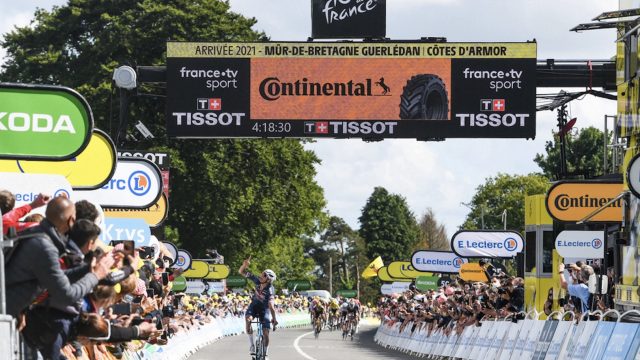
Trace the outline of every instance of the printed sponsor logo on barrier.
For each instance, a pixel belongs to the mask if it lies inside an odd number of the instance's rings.
[[[437,272],[444,273],[457,273],[461,265],[468,262],[468,260],[461,257],[452,252],[428,251],[418,251],[413,254],[411,263],[414,268],[419,271]]]

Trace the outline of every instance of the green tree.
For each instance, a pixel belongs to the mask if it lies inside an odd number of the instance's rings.
[[[481,229],[481,217],[484,216],[485,229],[504,229],[503,214],[506,210],[507,229],[524,232],[524,200],[527,195],[546,193],[549,187],[549,180],[540,174],[519,175],[499,174],[494,177],[486,179],[485,183],[477,187],[476,192],[469,205],[472,210],[467,216],[465,221],[460,228],[467,230]]]
[[[384,187],[376,187],[366,203],[359,219],[361,226],[359,232],[366,245],[366,251],[369,261],[380,255],[386,263],[409,259],[420,237],[420,231],[413,213],[409,209],[405,198],[396,194],[390,194]]]
[[[603,142],[604,136],[603,132],[596,128],[592,127],[588,127],[582,129],[575,135],[570,132],[566,134],[566,159],[567,173],[572,177],[592,178],[604,174],[603,163]],[[555,134],[553,141],[547,141],[545,145],[546,154],[536,154],[534,161],[542,170],[545,176],[552,180],[560,180],[560,175],[561,157],[560,142],[559,135]],[[608,150],[608,157],[612,153]]]
[[[196,256],[203,256],[205,248],[217,248],[235,269],[247,254],[253,253],[256,266],[271,266],[280,277],[306,274],[312,267],[303,252],[303,237],[316,235],[324,218],[322,210],[325,204],[323,192],[314,180],[315,172],[314,165],[320,162],[313,152],[306,151],[299,140],[175,140],[166,138],[164,115],[164,87],[157,84],[143,84],[134,92],[128,118],[143,121],[154,135],[155,139],[125,144],[127,148],[164,150],[170,152],[172,161],[170,212],[168,223],[173,240],[179,242]],[[73,88],[86,97],[93,110],[96,126],[114,134],[117,128],[112,122],[112,114],[118,114],[116,91],[111,84],[112,70],[121,65],[164,65],[166,61],[166,40],[187,41],[261,41],[267,39],[265,34],[251,30],[256,21],[231,12],[228,1],[214,0],[71,0],[65,5],[50,10],[38,9],[30,26],[15,28],[0,43],[7,50],[7,58],[0,71],[0,81],[62,85]]]
[[[445,250],[450,250],[450,242],[443,224],[438,223],[432,208],[428,208],[422,216],[419,223],[420,231],[420,240],[416,247],[416,250],[422,249]]]

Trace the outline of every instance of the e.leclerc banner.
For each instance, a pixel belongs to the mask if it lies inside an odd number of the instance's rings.
[[[99,189],[95,190],[80,190],[76,191],[76,196],[80,199],[85,199],[96,203],[106,208],[110,207],[119,208],[147,208],[157,202],[161,195],[162,189],[162,181],[160,171],[156,165],[145,159],[139,158],[119,158],[115,173],[106,185]]]
[[[604,252],[603,231],[573,231],[568,230],[560,232],[558,235],[555,242],[555,247],[559,255],[565,258],[594,259],[600,259],[604,257]]]
[[[46,174],[56,174],[64,176],[69,182],[74,189],[79,189],[90,190],[100,188],[106,184],[115,172],[117,160],[115,146],[113,142],[107,134],[98,129],[93,129],[89,143],[86,148],[83,149],[81,153],[69,160],[61,161],[12,160],[0,160],[0,172],[15,172],[33,174],[33,173]]]
[[[15,207],[19,207],[30,203],[36,199],[39,193],[46,194],[50,196],[56,197],[61,195],[65,196],[73,201],[77,201],[71,186],[65,177],[61,175],[45,174],[2,173],[0,173],[0,189],[5,189],[10,191],[14,194],[15,200]]]
[[[0,83],[0,158],[9,159],[27,159],[66,160],[78,155],[88,145],[93,125],[93,117],[90,107],[84,98],[74,90],[60,86],[5,83]]]
[[[522,237],[519,233],[512,231],[471,231],[463,230],[454,234],[451,241],[451,248],[459,256],[468,258],[472,257],[493,258],[510,258],[514,257],[524,249],[524,241]]]
[[[380,42],[358,43],[331,42],[241,43],[190,43],[168,42],[167,47],[167,129],[169,137],[190,138],[268,137],[311,137],[380,139],[391,138],[443,139],[447,138],[535,138],[536,94],[536,43],[434,43]]]
[[[411,263],[414,268],[419,271],[438,273],[458,273],[462,264],[469,263],[467,259],[463,258],[452,252],[428,250],[421,250],[413,253]]]

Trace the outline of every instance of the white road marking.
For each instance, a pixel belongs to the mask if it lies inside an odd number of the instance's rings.
[[[313,331],[303,334],[296,338],[293,345],[296,351],[305,358],[309,360],[316,360],[316,359],[308,355],[304,352],[301,349],[298,344],[299,344],[299,341],[304,337],[308,335],[313,334]]]

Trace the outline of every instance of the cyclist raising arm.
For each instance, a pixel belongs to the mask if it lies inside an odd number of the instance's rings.
[[[243,263],[238,272],[243,276],[254,282],[255,288],[251,303],[248,308],[245,315],[246,329],[251,345],[250,350],[251,354],[255,354],[253,333],[251,325],[251,321],[255,318],[261,319],[265,349],[265,354],[268,355],[269,335],[270,323],[273,323],[274,329],[278,323],[276,319],[276,313],[274,305],[274,288],[272,284],[276,279],[276,275],[272,270],[266,269],[259,277],[246,270],[250,264],[251,255]],[[265,311],[268,307],[269,311]]]

